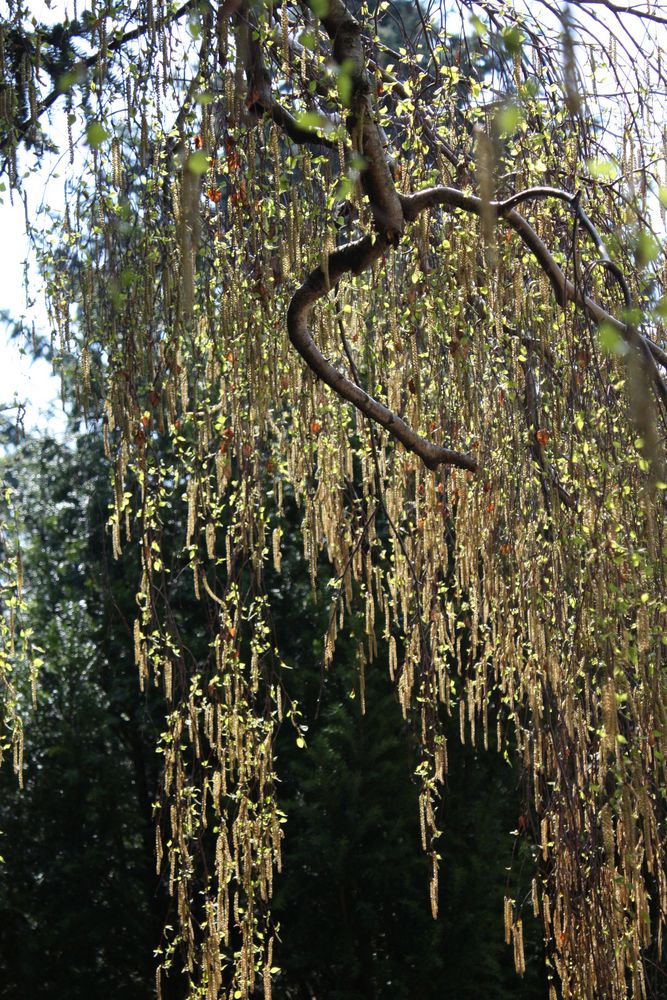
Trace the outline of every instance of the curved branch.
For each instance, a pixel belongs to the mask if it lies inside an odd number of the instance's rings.
[[[340,372],[322,355],[309,332],[308,319],[315,304],[348,273],[358,274],[378,260],[389,246],[398,243],[406,222],[402,200],[395,187],[381,131],[374,117],[359,23],[349,12],[342,0],[328,0],[328,7],[322,23],[330,39],[334,58],[341,70],[349,73],[351,82],[350,111],[346,124],[354,147],[364,156],[365,164],[361,176],[361,183],[370,205],[377,233],[348,244],[329,255],[326,272],[320,267],[313,270],[293,296],[288,309],[287,323],[290,340],[314,373],[343,398],[353,403],[359,411],[386,429],[409,450],[418,455],[429,469],[434,469],[443,464],[452,464],[471,471],[477,470],[477,463],[466,455],[437,446],[418,435],[398,415],[371,396]]]
[[[504,219],[519,236],[531,252],[549,279],[559,305],[563,306],[569,301],[573,301],[587,312],[596,323],[608,323],[631,344],[634,338],[630,328],[606,310],[596,301],[582,292],[567,278],[544,242],[529,223],[513,206],[519,202],[520,194],[504,201],[492,201],[490,207],[498,217]],[[412,221],[425,209],[440,206],[459,209],[480,216],[485,208],[484,202],[477,196],[465,194],[458,189],[447,187],[433,187],[408,196],[400,196],[407,222]],[[572,202],[572,197],[557,189],[538,189],[521,192],[524,201],[528,196],[534,197],[539,190]],[[662,363],[664,352],[641,334],[638,334],[646,344],[653,357]],[[658,385],[658,391],[663,397],[663,388]],[[659,374],[656,370],[656,377],[661,381]]]
[[[328,0],[326,14],[322,18],[322,22],[331,42],[333,56],[342,72],[349,72],[351,87],[349,107],[350,113],[346,124],[353,144],[364,158],[365,164],[361,174],[361,186],[368,198],[376,228],[390,244],[396,243],[403,232],[405,221],[400,199],[395,187],[381,132],[375,119],[370,94],[370,84],[367,73],[359,22],[352,16],[342,0]]]
[[[245,2],[235,14],[237,29],[237,42],[248,85],[248,107],[251,112],[259,116],[265,114],[275,122],[295,144],[307,144],[335,148],[335,142],[312,129],[301,126],[295,117],[275,99],[272,92],[271,75],[263,57],[258,22],[255,14]]]
[[[656,368],[656,361],[652,352],[652,342],[647,340],[632,323],[628,323],[626,327],[627,332],[626,340],[638,349],[646,374],[653,377],[661,400],[667,412],[667,387]],[[629,312],[633,307],[632,295],[626,279],[620,267],[614,262],[606,258],[596,260],[590,263],[586,270],[586,281],[595,267],[602,267],[611,273],[618,283],[623,293],[626,308]]]
[[[382,426],[408,449],[418,455],[429,469],[434,469],[443,464],[450,464],[475,472],[478,464],[466,455],[436,445],[421,437],[390,409],[375,399],[335,368],[320,352],[309,331],[308,320],[315,304],[337,285],[345,273],[358,274],[367,269],[381,257],[390,243],[383,236],[366,236],[359,240],[348,244],[329,255],[328,277],[320,267],[314,269],[293,296],[288,309],[287,326],[290,340],[314,373],[340,396],[352,403],[363,414]]]

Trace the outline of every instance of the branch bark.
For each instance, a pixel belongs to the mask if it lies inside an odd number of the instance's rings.
[[[346,273],[359,274],[379,260],[389,246],[386,237],[369,235],[346,245],[330,255],[328,263],[328,278],[320,267],[313,270],[291,299],[287,316],[287,324],[290,340],[314,373],[340,396],[354,404],[359,411],[383,427],[409,450],[417,454],[428,468],[434,469],[443,464],[450,464],[472,471],[477,469],[477,463],[466,455],[435,445],[420,436],[392,411],[367,393],[334,367],[319,351],[309,331],[308,321],[314,305],[337,285]]]
[[[381,132],[375,120],[371,100],[370,84],[367,73],[360,26],[341,0],[328,0],[328,11],[321,21],[332,43],[332,53],[341,73],[349,73],[351,82],[350,113],[346,124],[353,144],[366,161],[361,176],[362,187],[368,198],[376,227],[389,244],[397,243],[403,232],[405,223],[402,205],[394,184]]]

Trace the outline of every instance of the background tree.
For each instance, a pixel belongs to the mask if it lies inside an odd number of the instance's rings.
[[[154,753],[160,709],[139,696],[134,674],[131,642],[121,634],[133,605],[121,572],[128,570],[128,558],[115,567],[104,561],[109,482],[100,461],[101,439],[92,433],[71,449],[52,440],[29,440],[3,460],[4,480],[12,485],[22,526],[23,558],[30,580],[26,596],[32,626],[44,660],[35,711],[25,731],[29,758],[24,790],[18,791],[7,769],[2,773],[0,904],[3,913],[0,958],[3,997],[68,995],[75,998],[106,995],[143,996],[153,976],[151,954],[159,943],[168,908],[155,874],[151,805],[157,793],[158,768]]]
[[[122,3],[96,8],[84,35],[91,54],[41,98],[37,38],[22,44],[21,72],[4,59],[8,177],[18,183],[16,147],[66,92],[72,129],[83,118],[90,158],[71,173],[65,215],[42,241],[42,262],[61,353],[79,366],[81,406],[95,405],[95,384],[103,374],[106,451],[114,467],[113,548],[117,556],[136,532],[141,558],[135,643],[142,687],[159,680],[169,707],[160,744],[166,769],[157,844],[180,920],[162,966],[169,969],[178,946],[195,996],[270,994],[275,936],[268,907],[283,840],[273,757],[278,723],[291,723],[303,741],[303,716],[284,679],[284,651],[275,640],[269,562],[280,572],[287,502],[297,502],[313,588],[322,549],[334,568],[323,662],[333,665],[337,639],[361,613],[365,633],[355,641],[361,684],[384,638],[401,708],[419,749],[419,829],[429,859],[432,913],[438,913],[439,796],[450,758],[442,714],[456,716],[462,739],[515,750],[526,774],[523,828],[533,836],[538,869],[531,900],[507,895],[504,922],[518,972],[525,970],[523,909],[531,905],[543,920],[555,995],[614,997],[655,993],[660,970],[644,961],[645,950],[664,933],[664,611],[664,353],[662,259],[651,225],[659,205],[661,143],[650,101],[664,86],[661,49],[640,32],[665,29],[662,11],[634,12],[609,44],[600,40],[597,5],[580,3],[552,24],[513,6],[460,7],[454,33],[445,5],[421,9],[419,43],[401,46],[398,76],[378,58],[377,19],[389,6],[360,7],[356,20],[340,0],[306,4],[150,5],[141,19]],[[471,52],[465,87],[450,45],[460,51],[472,29],[483,62]],[[14,32],[31,34],[25,9],[15,3],[9,11]],[[178,547],[164,527],[171,511],[184,514]],[[183,580],[191,579],[198,610],[183,602]],[[27,86],[30,119],[20,114]]]
[[[20,791],[7,768],[1,774],[0,823],[3,863],[0,872],[0,944],[1,996],[145,997],[154,980],[152,952],[159,944],[170,911],[166,887],[155,874],[151,806],[158,794],[159,768],[153,750],[159,731],[160,697],[150,689],[141,697],[136,682],[131,631],[132,595],[126,591],[134,552],[113,563],[104,530],[110,494],[100,434],[90,429],[67,446],[50,439],[27,438],[18,448],[12,434],[3,463],[4,480],[12,486],[20,521],[29,614],[44,660],[35,714],[27,720],[24,788]],[[326,607],[313,599],[303,561],[292,556],[272,582],[280,643],[290,661],[288,688],[310,720],[307,748],[296,742],[291,726],[277,736],[282,766],[282,802],[289,821],[285,869],[278,882],[274,910],[285,943],[277,955],[282,967],[273,992],[280,996],[372,996],[473,997],[481,988],[495,997],[542,997],[539,934],[535,934],[536,959],[522,983],[513,970],[496,921],[512,855],[507,833],[517,822],[516,775],[501,758],[453,746],[455,764],[447,795],[446,887],[441,888],[442,918],[434,923],[426,905],[426,862],[419,844],[415,785],[410,779],[415,762],[386,672],[386,650],[367,678],[367,714],[361,715],[354,643],[339,647],[338,670],[325,676],[307,667],[321,658],[321,637],[326,624]],[[171,995],[184,996],[184,984],[175,982]],[[289,531],[297,535],[297,520],[293,509]]]

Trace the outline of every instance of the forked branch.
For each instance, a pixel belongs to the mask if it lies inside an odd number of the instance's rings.
[[[664,363],[665,353],[648,338],[643,337],[629,324],[622,322],[568,279],[548,248],[527,220],[514,209],[515,205],[530,198],[551,196],[578,205],[575,201],[578,195],[569,195],[559,189],[545,188],[533,188],[519,193],[504,201],[495,201],[490,203],[491,210],[511,226],[531,252],[551,283],[558,303],[563,306],[572,301],[582,308],[597,324],[608,323],[632,346],[636,345],[638,336],[651,358],[651,371],[658,394],[663,402],[667,401],[664,382],[654,363]],[[440,206],[458,209],[480,216],[486,207],[482,199],[476,196],[465,194],[458,189],[443,186],[427,189],[410,196],[400,196],[406,219],[413,220],[425,209]],[[599,248],[602,243],[590,221],[580,210],[580,218],[585,219],[586,227]],[[619,269],[606,258],[602,262],[618,277]]]

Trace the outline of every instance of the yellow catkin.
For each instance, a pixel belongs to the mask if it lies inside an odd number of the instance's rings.
[[[272,551],[274,568],[277,573],[281,573],[281,566],[282,558],[280,541],[281,543],[282,532],[281,528],[277,527],[272,531]]]
[[[494,124],[459,102],[455,80],[442,78],[440,137],[456,150],[460,169],[453,171],[431,144],[419,115],[403,114],[401,142],[415,154],[396,163],[396,187],[406,194],[434,183],[433,174],[481,198],[482,215],[439,209],[421,213],[397,247],[387,247],[363,274],[337,273],[335,247],[375,232],[366,183],[356,183],[350,150],[366,155],[358,127],[348,137],[342,104],[330,154],[288,140],[276,115],[248,115],[242,25],[232,39],[223,8],[199,19],[196,95],[214,94],[185,119],[174,113],[170,90],[190,60],[192,38],[170,19],[165,0],[151,0],[144,14],[147,44],[132,47],[138,64],[110,104],[109,140],[89,151],[90,185],[68,185],[49,292],[55,351],[76,375],[77,406],[91,413],[102,390],[104,453],[114,473],[109,529],[116,559],[127,538],[139,548],[142,578],[133,643],[142,688],[150,677],[166,694],[161,858],[175,902],[176,927],[196,995],[249,997],[258,986],[270,997],[271,949],[265,923],[282,841],[271,750],[290,688],[269,623],[271,598],[298,512],[312,589],[319,593],[325,559],[340,587],[330,609],[323,660],[331,665],[339,633],[356,630],[361,710],[372,708],[364,677],[383,640],[406,728],[420,748],[419,835],[431,861],[430,906],[437,913],[436,796],[448,770],[441,717],[458,709],[460,739],[487,743],[496,708],[496,745],[516,753],[539,823],[540,876],[531,884],[532,912],[542,920],[562,998],[644,996],[642,957],[667,902],[658,774],[664,755],[664,661],[659,616],[666,585],[659,560],[662,440],[654,441],[655,471],[628,452],[637,402],[625,389],[628,361],[587,343],[579,310],[556,303],[550,281],[509,226],[498,226],[490,204],[501,181],[504,193],[541,183],[543,166],[573,172],[587,143],[579,134],[534,156],[524,129],[497,143]],[[479,461],[480,472],[427,466],[393,439],[391,421],[377,428],[314,377],[285,335],[285,314],[299,285],[335,284],[335,292],[309,304],[309,332],[337,371],[350,375],[349,351],[364,387],[429,442],[465,450]],[[254,10],[263,57],[277,60],[276,99],[298,112],[314,107],[310,86],[326,49],[294,48],[305,24],[300,5],[282,3],[273,22]],[[557,261],[572,255],[569,207],[554,198],[518,205]],[[642,112],[619,122],[618,164],[640,204],[648,181],[635,132],[656,117],[646,85]],[[32,114],[39,110],[39,66],[26,56],[18,82],[4,68],[0,99],[7,121],[17,120],[18,84]],[[631,224],[630,203],[619,205],[613,185],[592,184],[590,210],[612,232]],[[114,79],[113,15],[107,12],[92,27],[99,88]],[[505,936],[520,974],[525,967],[522,911],[505,899]],[[205,606],[173,630],[167,601],[176,581]],[[373,67],[378,110],[390,120],[398,91]],[[183,648],[208,623],[210,653],[183,667]],[[214,870],[205,879],[195,841],[218,830]],[[188,510],[163,567],[163,517]],[[592,269],[586,290],[614,311],[603,269]],[[7,614],[11,655],[22,654],[18,607]],[[514,57],[515,84],[523,89],[530,58],[525,50]],[[647,267],[660,296],[667,266],[660,258]],[[187,164],[199,149],[213,160],[199,177]],[[128,177],[127,141],[138,152],[140,175]],[[618,244],[619,264],[632,276],[635,260]],[[589,845],[582,888],[576,845]],[[8,179],[18,181],[15,153],[9,149]],[[544,54],[533,45],[535,74],[544,70]],[[345,175],[352,185],[343,204],[337,185]],[[21,767],[19,733],[10,750]]]
[[[542,856],[545,861],[548,860],[549,852],[549,825],[548,820],[545,816],[541,821],[541,844]]]
[[[513,903],[511,899],[505,896],[504,901],[504,908],[503,912],[504,918],[505,945],[510,945],[512,938],[513,910]]]
[[[432,916],[434,920],[438,917],[439,868],[437,856],[432,855],[431,876],[429,890]]]
[[[514,953],[514,962],[517,973],[522,977],[525,973],[525,959],[523,935],[523,922],[519,918],[514,924],[512,929],[513,933]]]

